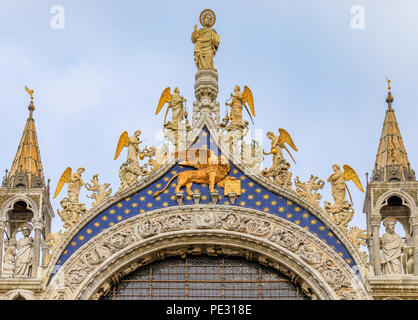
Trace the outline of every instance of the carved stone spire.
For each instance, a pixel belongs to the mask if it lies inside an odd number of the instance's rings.
[[[388,80],[388,93],[386,99],[388,106],[385,117],[378,149],[376,159],[375,165],[372,177],[372,181],[392,182],[393,181],[415,181],[415,172],[410,167],[410,165],[399,128],[392,105],[394,98],[390,90],[390,80]]]
[[[33,103],[33,99],[32,97],[28,109],[30,113],[25,126],[10,172],[5,178],[2,185],[9,188],[16,187],[23,187],[27,188],[36,187],[44,187],[44,177],[42,164],[41,160],[33,114],[35,107]]]

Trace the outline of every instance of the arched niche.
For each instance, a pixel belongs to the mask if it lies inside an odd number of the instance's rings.
[[[389,191],[381,196],[378,202],[378,211],[381,217],[382,221],[389,217],[396,218],[402,227],[405,235],[405,240],[408,245],[412,245],[412,236],[410,224],[410,219],[413,214],[415,210],[415,204],[413,200],[409,195],[404,192],[400,191]]]
[[[16,240],[17,233],[21,230],[19,230],[23,224],[32,222],[34,217],[34,213],[32,209],[28,203],[23,200],[20,200],[15,202],[11,208],[6,212],[6,218],[8,234],[10,238]]]

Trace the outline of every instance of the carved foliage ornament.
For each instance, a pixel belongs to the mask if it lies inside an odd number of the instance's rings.
[[[160,217],[142,218],[137,224],[135,230],[128,228],[115,231],[86,250],[82,257],[71,265],[66,273],[65,282],[67,287],[74,292],[92,271],[115,253],[120,251],[140,238],[145,239],[163,233],[176,231],[207,228],[218,229],[250,234],[265,238],[294,253],[320,273],[324,279],[335,291],[340,298],[349,299],[354,298],[351,284],[346,275],[334,261],[331,257],[318,248],[314,243],[297,235],[294,231],[273,226],[271,222],[265,219],[232,212],[220,213],[205,212],[196,214],[173,214]],[[185,255],[190,248],[183,247],[168,254]],[[109,288],[105,285],[95,294],[96,299]],[[143,261],[135,264],[131,269],[148,263],[151,261]],[[223,254],[235,255],[239,252],[231,251],[226,250]],[[212,252],[208,249],[207,254],[217,254],[216,250]],[[166,255],[158,254],[159,259],[163,259]],[[195,254],[202,254],[201,250],[192,252]],[[57,288],[61,291],[66,288]],[[122,274],[118,273],[117,278]]]
[[[110,235],[92,248],[79,260],[75,264],[66,274],[66,284],[73,290],[94,270],[95,266],[99,265],[114,253],[126,247],[136,240],[133,232],[130,228]]]

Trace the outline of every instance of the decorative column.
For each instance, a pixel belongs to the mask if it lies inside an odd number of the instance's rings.
[[[194,84],[196,101],[193,104],[193,116],[192,121],[193,125],[198,121],[203,114],[205,114],[210,117],[214,121],[215,127],[219,128],[220,116],[220,103],[216,100],[218,92],[218,72],[211,70],[201,70],[196,73],[195,78],[195,86]]]
[[[32,268],[32,277],[35,278],[37,277],[37,272],[39,265],[40,257],[40,253],[41,241],[43,224],[41,219],[35,219],[34,217],[33,221],[34,229],[34,254]]]
[[[381,219],[380,215],[371,215],[370,220],[371,229],[372,237],[373,245],[372,243],[373,249],[372,253],[373,255],[374,271],[376,276],[381,276],[382,274],[381,262],[380,255],[380,240],[379,231],[380,227]]]
[[[1,277],[2,270],[3,252],[4,232],[5,228],[6,228],[6,224],[5,221],[0,221],[0,275]]]
[[[410,219],[410,224],[412,232],[413,240],[413,246],[414,272],[414,276],[418,276],[418,217],[416,212]]]

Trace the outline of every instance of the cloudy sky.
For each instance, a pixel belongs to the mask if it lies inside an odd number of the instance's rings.
[[[214,63],[219,73],[219,100],[221,104],[221,116],[225,115],[225,103],[236,84],[249,86],[254,94],[256,114],[253,130],[276,131],[284,127],[291,135],[300,152],[294,153],[297,164],[292,166],[293,177],[299,176],[304,182],[313,173],[325,181],[331,172],[333,163],[348,164],[354,168],[365,186],[365,172],[372,172],[386,108],[385,98],[387,91],[385,73],[392,79],[393,105],[412,167],[418,170],[418,150],[413,143],[418,135],[416,99],[418,84],[418,2],[414,0],[340,0],[296,1],[292,0],[228,1],[167,1],[25,0],[0,0],[0,141],[0,169],[10,169],[28,113],[29,98],[24,89],[25,84],[35,90],[35,118],[45,176],[51,179],[52,194],[65,167],[85,167],[84,181],[88,181],[98,172],[100,181],[112,183],[113,192],[119,188],[118,170],[123,159],[113,160],[118,138],[123,131],[141,129],[145,144],[158,145],[164,114],[154,115],[159,96],[164,88],[178,86],[188,101],[189,111],[194,100],[194,77],[196,70],[190,36],[202,10],[208,7],[215,11],[217,19],[214,27],[221,36],[221,43]],[[349,185],[356,210],[352,224],[365,228],[365,217],[362,212],[364,196],[350,181]],[[64,29],[51,28],[54,4],[64,8]],[[352,28],[361,25],[352,6],[361,6],[364,10],[364,28]],[[322,200],[331,200],[330,184],[325,185]],[[57,231],[62,225],[57,215],[53,224],[53,231]],[[89,206],[92,200],[85,198],[86,190],[82,189],[82,198]],[[59,206],[59,199],[52,200],[55,211]],[[269,148],[269,140],[265,138],[264,147]],[[59,198],[65,195],[65,188]]]

